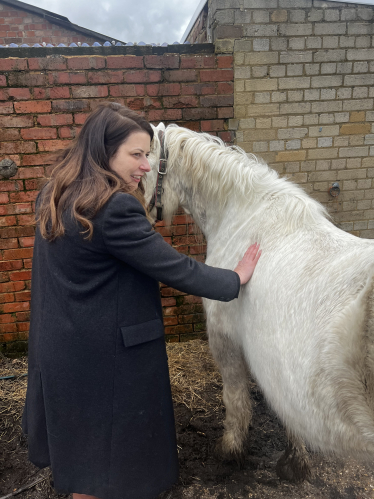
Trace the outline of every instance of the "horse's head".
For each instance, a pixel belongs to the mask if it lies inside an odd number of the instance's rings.
[[[161,141],[164,140],[167,134],[167,129],[163,123],[161,123],[156,127],[152,125],[154,132],[154,137],[151,143],[151,149],[149,157],[149,163],[151,167],[151,171],[146,175],[145,190],[145,199],[148,206],[151,202],[156,192],[156,189],[159,183],[159,168],[162,149],[161,145]],[[166,171],[162,178],[161,197],[161,201],[163,209],[163,217],[167,223],[171,221],[171,218],[176,211],[179,205],[179,198],[177,192],[176,176],[172,174],[169,162],[166,166]],[[150,214],[155,220],[157,212],[155,205],[151,210]],[[167,150],[167,140],[166,142],[164,151]],[[165,152],[164,155],[162,159],[165,159]]]

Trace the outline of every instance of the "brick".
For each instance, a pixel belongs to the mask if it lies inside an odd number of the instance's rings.
[[[26,258],[31,258],[33,253],[33,248],[22,248],[20,249],[14,249],[4,250],[3,253],[3,258],[6,260],[14,260]]]
[[[57,87],[49,89],[48,90],[49,98],[53,99],[57,99],[70,98],[70,91],[69,87]]]
[[[52,112],[59,112],[68,113],[73,112],[88,111],[90,110],[88,101],[78,100],[57,100],[52,102]]]
[[[343,135],[362,134],[366,134],[370,133],[371,129],[371,125],[369,124],[360,124],[356,123],[358,124],[343,124],[340,128],[340,134]]]
[[[47,81],[47,75],[38,73],[11,73],[8,78],[9,85],[12,86],[26,87],[45,86]]]
[[[224,56],[225,55],[221,55],[217,57],[217,68],[219,69],[232,68],[233,66],[233,57],[232,55],[228,55]],[[204,61],[209,58],[207,56],[204,60]],[[203,66],[206,67],[207,67],[207,65]]]
[[[121,71],[101,71],[99,72],[94,72],[88,73],[88,82],[92,84],[99,84],[118,83],[122,83],[123,81],[123,72]]]
[[[13,112],[13,103],[11,102],[3,102],[5,103],[0,102],[0,114],[12,114]]]
[[[88,57],[82,56],[84,57],[69,57],[67,61],[68,65],[67,64],[68,69],[81,69],[79,70],[88,69],[103,69],[105,66],[105,57]],[[110,59],[110,57],[107,58]]]
[[[225,118],[233,118],[234,116],[234,108],[232,107],[228,107],[224,108],[218,108],[217,111],[217,118],[221,119]]]
[[[144,64],[146,68],[155,69],[178,69],[180,64],[180,56],[176,54],[165,54],[161,55],[148,55],[144,56]]]
[[[37,119],[38,124],[45,127],[51,126],[68,125],[73,123],[73,118],[72,114],[53,114],[49,115],[39,115]]]
[[[164,109],[166,110],[160,109],[162,110],[152,110],[148,111],[148,120],[152,122],[169,121],[177,121],[182,119],[182,110],[180,109]],[[188,110],[183,110],[186,111]]]
[[[25,142],[19,141],[21,142],[1,142],[0,145],[0,154],[14,154],[35,153],[36,151],[36,147],[34,143],[29,142]]]
[[[6,80],[6,79],[5,75],[0,75],[0,86],[5,86],[7,85]]]
[[[147,83],[158,82],[162,80],[161,71],[138,70],[140,71],[129,71],[124,74],[125,82],[128,83]],[[171,72],[167,71],[165,73],[165,78],[170,81],[170,78],[167,78],[166,74]],[[191,80],[186,80],[189,81]]]
[[[118,97],[122,96],[127,97],[133,97],[137,95],[135,85],[117,85],[115,86],[111,86],[109,87],[110,93],[111,96]]]
[[[21,130],[21,135],[24,140],[43,139],[53,139],[57,137],[57,132],[55,128],[27,128]]]
[[[86,74],[83,72],[61,72],[57,73],[52,73],[48,74],[48,80],[49,84],[54,85],[68,84],[75,85],[83,85],[87,83]]]
[[[278,153],[276,156],[276,160],[277,162],[281,162],[302,161],[306,159],[306,151],[283,151]]]
[[[222,120],[210,120],[208,121],[201,121],[201,131],[204,132],[212,132],[222,130],[224,129],[224,121]],[[191,246],[190,249],[190,253],[194,255],[194,253]],[[200,250],[199,253],[201,252]]]
[[[9,197],[7,193],[0,193],[0,204],[4,204],[8,203],[9,199]]]
[[[13,281],[19,281],[30,280],[31,278],[31,271],[27,271],[23,270],[24,271],[19,271],[11,272],[10,275],[10,280]]]
[[[121,55],[119,56],[111,56],[107,57],[107,68],[128,69],[144,68],[143,60],[143,56]]]
[[[9,58],[3,58],[1,59],[0,60],[0,71],[22,71],[27,70],[27,59]]]
[[[49,165],[55,162],[55,159],[53,155],[49,154],[42,154],[38,153],[40,154],[32,155],[33,154],[23,156],[22,161],[22,165],[24,166],[45,165]]]
[[[28,65],[30,70],[66,70],[66,58],[62,56],[57,55],[53,55],[53,56],[41,58],[28,58]]]
[[[30,310],[30,303],[28,302],[18,302],[16,303],[11,303],[5,304],[0,307],[0,312],[7,313],[12,313],[18,311]]]
[[[106,86],[84,86],[80,87],[74,87],[72,88],[72,92],[73,98],[87,98],[104,97],[108,96],[108,87]]]
[[[51,111],[51,103],[47,101],[48,102],[42,101],[26,101],[24,102],[16,102],[14,105],[16,113],[20,113],[24,114],[31,113],[47,113]]]
[[[19,261],[9,261],[1,262],[0,260],[0,271],[11,271],[20,269],[23,267],[23,263],[20,259]]]
[[[200,98],[200,103],[202,107],[214,107],[233,106],[234,104],[234,96],[232,95],[224,96],[226,95],[218,95],[216,96],[213,95],[209,96],[205,96]]]
[[[152,96],[167,96],[180,95],[181,91],[181,88],[180,83],[166,83],[162,84],[146,85],[147,93],[147,95]]]
[[[13,249],[18,248],[18,242],[17,238],[7,238],[9,239],[4,239],[0,240],[0,249]]]
[[[33,126],[33,118],[30,116],[0,116],[0,127],[11,128],[15,127],[16,128],[29,127]]]
[[[165,109],[166,108],[181,108],[198,107],[198,99],[194,96],[179,96],[177,97],[164,97],[163,101]]]
[[[66,140],[60,140],[56,139],[58,140],[40,140],[38,141],[38,145],[39,151],[53,151],[66,148],[69,144],[70,141]]]

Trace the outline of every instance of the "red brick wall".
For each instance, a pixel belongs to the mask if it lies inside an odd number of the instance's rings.
[[[1,2],[0,3],[0,45],[6,45],[11,43],[22,44],[32,44],[44,42],[54,44],[62,43],[67,44],[74,42],[85,42],[91,44],[100,40],[96,38],[92,38],[71,30],[65,28],[56,24],[52,24],[44,18],[32,13],[17,9]]]
[[[29,323],[30,275],[34,230],[34,202],[55,150],[66,147],[69,140],[77,134],[88,114],[100,101],[111,100],[124,104],[142,113],[152,122],[173,122],[192,129],[217,134],[229,143],[233,138],[227,127],[226,120],[233,116],[233,83],[232,56],[215,55],[213,45],[206,44],[198,46],[180,46],[172,49],[186,52],[201,49],[202,53],[167,53],[168,49],[132,48],[133,55],[129,55],[126,47],[73,49],[86,55],[67,56],[72,49],[54,49],[53,56],[36,57],[40,52],[49,54],[48,49],[3,49],[14,57],[0,60],[0,159],[10,158],[19,166],[17,175],[9,180],[0,180],[0,343],[6,349],[14,348],[26,340]],[[165,317],[166,332],[170,341],[184,340],[200,336],[205,329],[201,300],[163,286],[161,291]],[[186,215],[178,214],[169,228],[160,223],[159,230],[167,241],[183,252],[202,259],[206,247],[195,238],[193,225]]]

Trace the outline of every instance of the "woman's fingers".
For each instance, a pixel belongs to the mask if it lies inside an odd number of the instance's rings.
[[[261,255],[260,245],[258,243],[254,243],[247,249],[241,261],[240,261],[234,271],[237,272],[240,278],[240,282],[242,285],[249,281],[253,273],[259,259]]]

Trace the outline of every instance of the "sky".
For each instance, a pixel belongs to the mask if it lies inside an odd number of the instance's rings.
[[[167,43],[179,42],[191,19],[198,5],[200,0],[25,0],[25,2],[61,15],[65,16],[73,23],[126,42]]]

